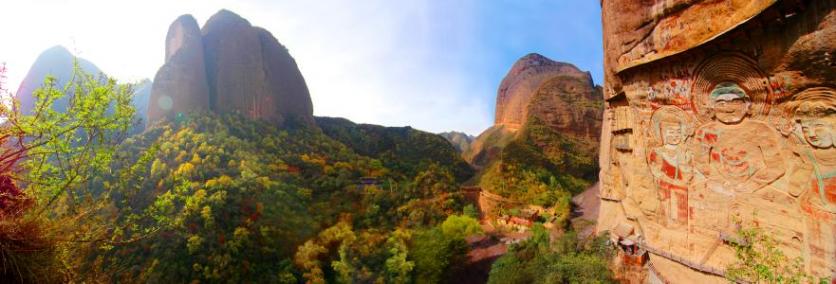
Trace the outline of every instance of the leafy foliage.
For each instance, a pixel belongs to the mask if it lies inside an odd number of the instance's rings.
[[[726,277],[733,282],[762,283],[830,283],[825,277],[819,279],[804,272],[804,266],[801,258],[791,258],[785,255],[778,246],[778,242],[762,229],[756,227],[752,227],[739,230],[736,240],[731,243],[738,261],[727,268]]]
[[[528,240],[518,245],[512,246],[508,254],[502,256],[493,264],[488,283],[615,283],[611,272],[608,267],[608,259],[612,256],[609,248],[601,244],[606,240],[599,238],[586,242],[578,242],[577,235],[571,231],[566,233],[552,243],[548,233],[541,225],[536,225],[533,229],[533,236]]]
[[[400,228],[390,231],[374,229],[356,229],[351,227],[350,222],[344,220],[321,232],[317,237],[307,241],[297,250],[294,261],[303,272],[302,276],[309,283],[442,283],[460,268],[464,262],[469,248],[464,240],[467,235],[481,233],[481,229],[475,219],[463,216],[451,215],[440,225],[430,228],[420,228],[414,229]]]
[[[0,274],[2,278],[12,281],[33,282],[58,282],[70,277],[77,264],[73,257],[80,249],[75,243],[95,239],[102,232],[112,228],[97,217],[108,207],[108,202],[96,202],[111,192],[94,189],[87,186],[96,174],[109,171],[116,146],[123,138],[132,122],[134,110],[130,103],[131,85],[118,85],[115,80],[102,76],[96,76],[83,72],[76,62],[72,78],[64,86],[58,86],[55,77],[47,77],[42,86],[34,92],[36,103],[31,115],[20,112],[20,104],[17,100],[10,105],[0,104],[0,114],[6,121],[0,128],[0,142],[2,149],[0,156],[0,178],[2,185],[2,206],[0,216],[0,247],[4,269]],[[58,100],[68,102],[62,111],[56,111],[55,104]],[[18,183],[23,187],[23,191],[18,190]]]
[[[348,146],[359,154],[375,158],[383,162],[385,167],[403,173],[407,176],[413,176],[433,162],[449,165],[454,176],[459,183],[473,176],[473,171],[468,164],[461,159],[459,153],[441,136],[413,129],[409,127],[387,127],[365,124],[357,124],[342,118],[319,117],[315,119],[318,125],[326,135]]]
[[[88,173],[86,184],[90,191],[108,193],[88,196],[91,203],[101,204],[91,224],[114,224],[107,230],[97,232],[96,238],[76,245],[72,251],[75,279],[110,279],[114,281],[198,281],[293,282],[303,279],[326,279],[348,282],[370,279],[411,279],[414,265],[408,256],[413,228],[431,227],[444,220],[446,216],[461,211],[462,202],[453,170],[462,160],[423,159],[421,167],[397,170],[389,169],[378,159],[357,154],[354,150],[323,134],[319,129],[306,127],[278,129],[264,122],[254,121],[232,114],[223,116],[195,113],[177,121],[160,123],[121,144],[107,164],[113,170]],[[393,165],[407,165],[413,156],[399,152],[387,154]],[[319,257],[336,259],[318,273],[315,268]],[[373,177],[378,183],[361,184],[362,177]],[[442,151],[454,151],[448,143]]]
[[[588,142],[561,135],[545,125],[535,117],[531,117],[517,138],[509,142],[501,150],[500,156],[479,174],[479,185],[483,189],[517,201],[522,203],[556,207],[561,216],[568,216],[571,196],[579,193],[586,189],[597,177],[598,166],[596,157],[597,145],[592,145]]]

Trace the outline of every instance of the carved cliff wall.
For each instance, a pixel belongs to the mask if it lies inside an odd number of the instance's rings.
[[[779,246],[789,257],[802,257],[807,272],[823,277],[836,277],[836,132],[836,65],[832,56],[836,50],[836,0],[724,0],[603,0],[601,4],[604,30],[605,69],[604,98],[607,102],[601,136],[600,173],[602,203],[599,216],[598,232],[610,231],[615,241],[635,242],[649,253],[649,264],[660,277],[676,283],[701,283],[722,282],[725,269],[736,260],[729,243],[743,227],[761,227],[779,242]]]

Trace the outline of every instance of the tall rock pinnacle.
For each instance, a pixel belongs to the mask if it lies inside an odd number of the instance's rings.
[[[192,110],[208,109],[220,113],[239,113],[253,119],[267,120],[281,126],[289,121],[310,125],[314,124],[312,103],[308,89],[295,61],[284,46],[269,32],[261,28],[252,26],[247,20],[228,10],[221,10],[210,18],[200,30],[192,16],[182,16],[171,25],[166,44],[166,63],[159,71],[155,80],[156,95],[151,100],[157,112],[149,120],[154,120]]]
[[[519,129],[525,122],[528,116],[528,106],[533,96],[537,93],[537,89],[546,81],[558,75],[562,76],[588,80],[590,89],[593,87],[591,77],[588,72],[583,72],[571,64],[557,62],[535,53],[531,53],[521,58],[516,62],[502,81],[497,96],[495,120],[495,124],[504,126],[512,130]]]
[[[204,57],[204,49],[199,28],[195,19],[190,15],[182,15],[170,25],[166,39],[166,62],[158,71],[155,77],[151,94],[151,100],[148,107],[148,117],[150,123],[165,117],[171,118],[192,111],[209,109],[209,90],[206,75]]]

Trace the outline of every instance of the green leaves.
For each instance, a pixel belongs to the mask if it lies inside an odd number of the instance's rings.
[[[118,85],[115,80],[85,73],[76,64],[72,79],[64,86],[57,86],[56,78],[46,77],[42,87],[34,91],[35,105],[31,114],[23,114],[16,110],[4,109],[2,115],[8,117],[8,123],[0,131],[0,135],[18,137],[18,146],[25,156],[20,165],[24,173],[18,177],[38,199],[42,210],[53,207],[53,202],[62,196],[69,211],[63,213],[72,214],[76,210],[75,205],[80,197],[101,194],[88,191],[80,186],[90,180],[95,174],[109,171],[116,145],[120,142],[133,120],[134,109],[130,102],[131,91],[130,86]],[[55,103],[59,100],[68,100],[67,109],[57,109]],[[53,214],[60,213],[52,210]]]
[[[615,283],[609,268],[609,261],[611,248],[602,248],[600,244],[605,237],[581,243],[574,232],[569,231],[552,241],[549,233],[542,226],[538,225],[533,228],[533,237],[511,248],[508,253],[496,260],[493,265],[490,274],[488,283]]]
[[[481,234],[482,230],[481,226],[477,220],[469,216],[457,215],[451,215],[440,226],[444,235],[450,238],[454,238],[463,239],[469,236],[474,235]]]
[[[738,231],[738,242],[731,242],[738,261],[728,267],[726,273],[726,278],[733,282],[762,283],[829,283],[826,278],[818,278],[806,273],[801,257],[791,258],[785,255],[780,248],[778,241],[764,230],[757,227],[748,227]],[[740,223],[740,219],[735,222]]]

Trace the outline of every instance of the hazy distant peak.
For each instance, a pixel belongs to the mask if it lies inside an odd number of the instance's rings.
[[[44,56],[62,56],[71,57],[73,56],[71,52],[65,47],[61,45],[55,45],[45,50],[41,53],[39,57]]]
[[[43,84],[45,77],[49,75],[55,77],[57,86],[63,86],[71,79],[73,72],[73,65],[76,58],[66,47],[59,45],[55,45],[43,51],[35,60],[20,85],[15,95],[21,104],[21,111],[26,114],[30,113],[34,107],[34,98],[31,94]],[[92,63],[82,58],[77,58],[78,66],[85,72],[95,75],[102,73],[99,68]],[[55,109],[60,111],[66,108],[69,99],[65,97],[55,103]]]

